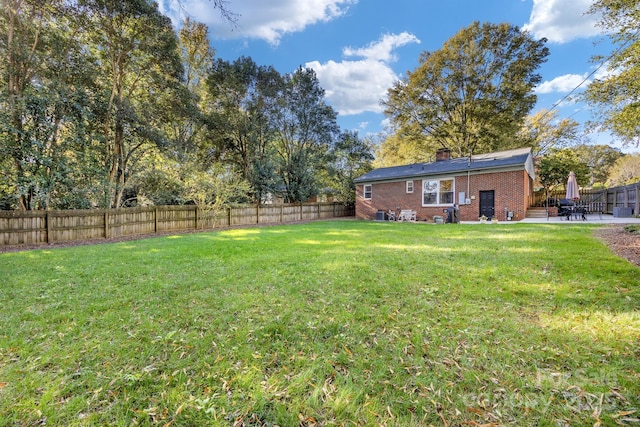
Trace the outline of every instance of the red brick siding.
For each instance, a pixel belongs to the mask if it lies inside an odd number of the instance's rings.
[[[496,215],[500,221],[505,220],[505,207],[510,211],[514,212],[514,220],[524,219],[530,194],[531,180],[525,171],[509,171],[471,175],[469,182],[469,193],[465,196],[472,199],[470,204],[459,206],[459,216],[461,221],[477,221],[479,214],[479,192],[493,190],[495,199],[494,203]],[[375,219],[378,210],[387,210],[410,209],[415,210],[419,221],[426,220],[432,222],[435,215],[443,215],[443,211],[448,206],[428,207],[422,207],[422,179],[414,179],[414,193],[406,194],[406,181],[379,183],[372,184],[372,200],[363,200],[363,185],[356,185],[356,216],[361,219]],[[458,193],[467,191],[467,175],[455,176],[455,190],[454,201],[458,203]]]

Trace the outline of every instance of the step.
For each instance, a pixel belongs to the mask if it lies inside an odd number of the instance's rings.
[[[547,216],[547,211],[544,209],[528,209],[526,213],[526,218],[546,218]]]

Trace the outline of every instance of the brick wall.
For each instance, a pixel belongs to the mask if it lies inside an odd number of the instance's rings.
[[[525,218],[532,186],[531,180],[525,171],[502,172],[475,174],[471,174],[469,178],[469,190],[465,197],[470,199],[471,204],[459,206],[459,218],[463,221],[477,221],[479,216],[480,191],[494,191],[494,201],[495,213],[500,221],[506,220],[506,209],[514,213],[513,221]],[[406,189],[406,181],[379,183],[373,183],[371,200],[363,200],[363,185],[356,185],[356,216],[361,219],[375,219],[378,210],[391,210],[408,209],[415,210],[419,221],[427,221],[432,222],[435,215],[443,216],[443,211],[448,206],[422,207],[422,180],[417,178],[414,182],[414,192],[407,194]],[[463,192],[467,193],[467,175],[455,176],[455,190],[454,201],[458,203],[458,193]]]

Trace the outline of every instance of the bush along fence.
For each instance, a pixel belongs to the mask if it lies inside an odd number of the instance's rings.
[[[303,204],[259,205],[226,208],[222,213],[193,206],[171,206],[141,207],[114,209],[39,211],[0,211],[0,246],[63,243],[90,240],[150,235],[161,233],[199,230],[260,224],[270,224],[354,216],[355,211],[353,206],[340,203],[307,203]]]

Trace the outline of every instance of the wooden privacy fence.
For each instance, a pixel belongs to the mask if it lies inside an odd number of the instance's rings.
[[[602,213],[614,213],[615,208],[632,208],[634,215],[640,214],[640,183],[636,183],[628,185],[599,190],[594,190],[586,189],[580,190],[580,202],[587,205],[596,204],[602,207]],[[563,191],[559,191],[546,193],[542,191],[536,193],[534,202],[532,206],[545,206],[545,201],[549,199],[552,204],[554,200],[564,198],[566,193]]]
[[[309,203],[305,204],[259,205],[227,208],[224,212],[218,213],[193,206],[166,206],[92,210],[26,211],[0,211],[0,246],[35,244],[46,244],[153,234],[178,231],[203,230],[224,227],[258,224],[270,224],[351,216],[355,215],[354,206],[337,203]]]

